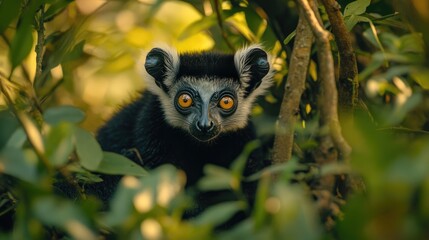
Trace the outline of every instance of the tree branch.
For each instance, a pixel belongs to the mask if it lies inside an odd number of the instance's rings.
[[[340,66],[339,73],[339,105],[340,113],[353,113],[354,108],[358,102],[358,89],[359,85],[357,76],[358,76],[356,57],[353,48],[350,35],[347,29],[340,10],[340,6],[336,0],[321,0],[321,1],[325,7],[332,29],[332,33],[334,34],[339,53],[340,60],[339,62]]]
[[[294,131],[298,116],[301,97],[305,89],[305,84],[311,52],[311,47],[314,39],[313,34],[302,11],[300,11],[300,17],[296,31],[296,35],[289,68],[289,71],[279,115],[276,131],[273,149],[273,163],[277,164],[285,162],[291,159],[294,137]]]
[[[324,29],[322,25],[318,20],[316,14],[317,12],[313,11],[308,1],[309,0],[296,0],[299,5],[303,8],[306,17],[316,38],[316,42],[318,50],[319,77],[321,84],[321,101],[323,104],[321,107],[321,117],[322,127],[326,127],[336,147],[340,153],[340,157],[345,160],[348,160],[352,149],[342,135],[341,128],[338,118],[338,95],[334,73],[334,63],[329,41],[330,33]]]

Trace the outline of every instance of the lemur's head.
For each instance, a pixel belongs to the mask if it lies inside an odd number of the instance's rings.
[[[159,97],[167,123],[175,127],[181,128],[188,132],[196,139],[203,142],[213,140],[222,133],[238,130],[247,126],[252,105],[257,97],[263,94],[271,84],[271,72],[267,53],[256,44],[242,49],[233,54],[223,54],[206,52],[178,54],[176,50],[156,48],[152,49],[146,57],[145,68],[148,74],[148,89]]]

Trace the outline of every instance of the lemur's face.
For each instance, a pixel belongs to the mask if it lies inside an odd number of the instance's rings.
[[[266,52],[257,46],[241,49],[233,55],[217,54],[205,52],[179,55],[173,50],[166,50],[158,48],[153,49],[147,54],[145,67],[150,79],[148,88],[159,97],[166,120],[170,125],[183,129],[199,141],[206,142],[214,139],[223,133],[234,131],[247,126],[252,105],[257,96],[261,95],[271,84],[270,66],[268,61]]]

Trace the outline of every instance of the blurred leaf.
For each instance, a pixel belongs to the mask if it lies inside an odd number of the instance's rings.
[[[378,15],[372,14],[364,14],[362,15],[371,19],[371,20],[379,26],[383,26],[382,25],[400,29],[404,30],[408,30],[409,29],[409,25],[405,22],[398,16],[400,15],[397,11],[396,13],[390,14],[383,16],[379,17]]]
[[[361,81],[366,79],[373,73],[383,65],[385,59],[383,54],[379,52],[378,52],[374,54],[373,55],[371,61],[365,69],[359,73],[359,80]]]
[[[133,186],[129,184],[125,184],[126,180],[130,180],[127,176],[128,179],[124,178],[121,180],[120,184],[115,193],[112,199],[109,204],[110,210],[102,219],[103,224],[110,227],[116,226],[121,224],[125,222],[132,214],[134,208],[133,201],[134,196],[139,190],[138,186]],[[134,180],[138,183],[138,179],[132,179]]]
[[[231,165],[231,170],[234,176],[241,178],[241,174],[242,175],[247,162],[253,151],[255,151],[259,146],[260,148],[261,142],[258,140],[253,140],[255,141],[248,142],[245,146],[242,152],[238,157]]]
[[[342,163],[330,163],[322,166],[320,170],[320,174],[321,176],[332,175],[349,174],[351,173],[351,169],[349,165]]]
[[[394,111],[390,114],[386,115],[385,118],[386,123],[388,126],[392,126],[400,123],[405,118],[408,113],[412,110],[419,104],[420,104],[423,99],[421,93],[414,93],[414,94],[410,96],[404,104],[400,106],[397,106]]]
[[[9,139],[14,132],[18,127],[18,122],[16,118],[11,112],[7,111],[0,111],[0,149],[4,146],[9,142]]]
[[[14,19],[17,18],[21,7],[21,1],[23,0],[2,0],[4,1],[0,1],[0,34],[4,32],[5,30]]]
[[[46,154],[48,158],[53,164],[55,166],[59,166],[64,165],[67,161],[74,148],[73,142],[73,138],[74,126],[69,123],[63,122],[52,127],[46,137],[45,145],[46,149]]]
[[[42,74],[39,80],[35,84],[37,88],[42,86],[45,82],[47,77],[50,73],[51,69],[61,64],[63,60],[67,57],[69,53],[74,51],[76,42],[81,43],[82,39],[80,39],[80,35],[84,28],[82,26],[86,20],[81,19],[76,23],[69,29],[65,32],[58,35],[58,38],[53,38],[56,40],[52,43],[54,47],[54,51],[50,52],[51,54],[47,60],[47,64],[43,70]]]
[[[261,27],[262,21],[261,17],[252,9],[250,8],[245,8],[244,10],[246,22],[248,27],[253,32],[255,36],[259,36]]]
[[[72,106],[59,106],[57,107],[53,107],[46,110],[44,114],[44,120],[51,125],[55,125],[61,122],[77,123],[81,122],[84,118],[85,117],[85,113],[81,110]]]
[[[42,222],[46,225],[58,227],[66,231],[72,237],[76,239],[96,239],[95,235],[89,227],[89,222],[80,208],[69,200],[63,200],[52,196],[37,198],[34,203],[33,211],[36,217]]]
[[[101,148],[97,141],[92,134],[85,130],[80,128],[76,128],[74,135],[75,137],[76,151],[82,166],[90,170],[96,170],[99,166],[99,165],[103,158],[103,153]]]
[[[197,225],[210,225],[215,226],[225,222],[229,219],[236,213],[244,209],[245,207],[245,203],[237,201],[233,202],[226,202],[215,205],[208,208],[202,213],[198,216],[193,219],[191,221]]]
[[[212,14],[212,15],[204,17],[201,19],[191,24],[180,34],[178,38],[179,40],[183,40],[200,32],[204,30],[206,30],[213,26],[217,24],[217,18],[216,14]],[[233,9],[229,10],[224,10],[222,14],[223,19],[229,18],[230,17],[241,10],[235,8]]]
[[[12,66],[12,69],[14,69],[27,57],[31,50],[33,46],[33,42],[32,27],[29,23],[22,23],[17,29],[16,33],[12,41],[11,42],[9,54],[9,59]]]
[[[285,163],[271,165],[254,174],[244,179],[246,181],[255,181],[261,178],[262,176],[267,175],[272,175],[282,173],[281,175],[286,179],[289,181],[296,171],[302,170],[306,170],[308,168],[304,165],[299,164],[297,159],[296,158],[292,158],[291,160]]]
[[[261,228],[266,218],[267,214],[265,207],[265,203],[269,195],[271,187],[270,188],[271,180],[271,175],[267,174],[263,176],[259,182],[257,189],[256,196],[256,200],[254,206],[254,210],[252,213],[254,221],[255,227],[256,229]]]
[[[348,31],[351,32],[351,31],[354,27],[359,21],[358,18],[358,16],[354,15],[352,15],[345,18],[345,24]]]
[[[371,41],[374,45],[379,47],[380,51],[381,50],[384,54],[385,52],[383,45],[382,45],[378,36],[377,30],[373,22],[368,18],[360,16],[358,16],[357,19],[360,22],[365,22],[369,23],[370,27],[370,29],[369,29],[364,32],[364,36],[366,36],[366,38],[370,40],[373,39],[373,41]],[[372,34],[372,35],[368,33],[371,32]]]
[[[411,33],[413,34],[408,34],[404,35],[399,38],[400,44],[401,44],[400,49],[402,53],[409,52],[416,53],[420,53],[424,54],[425,50],[425,47],[424,42],[422,38],[422,35],[417,33]]]
[[[204,176],[198,183],[198,187],[202,190],[209,191],[209,190],[213,190],[230,189],[233,178],[232,173],[227,169],[214,165],[209,164],[204,167],[204,171],[205,175]]]
[[[41,4],[41,1],[37,0],[26,2],[25,7],[21,8],[21,13],[20,18],[16,27],[16,33],[11,41],[9,55],[9,59],[12,66],[12,70],[22,63],[22,62],[29,54],[33,46],[33,25],[34,17],[39,8]]]
[[[18,148],[22,148],[22,147],[27,139],[27,137],[23,129],[21,128],[19,128],[15,130],[15,131],[10,137],[5,147],[11,147]]]
[[[371,222],[371,212],[367,210],[369,210],[368,202],[367,198],[361,195],[357,195],[359,196],[354,196],[350,198],[347,204],[344,208],[345,213],[348,217],[338,222],[338,227],[337,227],[340,239],[345,239],[356,240],[367,239],[368,237],[362,229],[368,228],[367,224]]]
[[[292,186],[284,181],[280,181],[275,183],[273,190],[273,195],[270,200],[265,203],[266,210],[272,214],[271,225],[274,231],[280,236],[287,236],[291,239],[304,239],[308,240],[315,239],[313,240],[320,239],[322,231],[321,226],[319,223],[320,220],[312,201],[308,197],[307,193],[304,189],[297,186]]]
[[[125,38],[126,42],[137,48],[143,48],[147,46],[152,40],[153,42],[153,37],[150,31],[149,32],[146,28],[140,27],[135,27],[126,33]]]
[[[212,15],[205,17],[202,18],[202,19],[195,22],[191,24],[180,34],[178,38],[179,40],[183,40],[198,33],[211,27],[217,24],[217,19],[216,15]]]
[[[83,49],[85,45],[85,40],[82,40],[74,46],[72,50],[67,54],[65,56],[63,60],[63,62],[72,61],[78,59],[82,56],[83,52]]]
[[[266,229],[262,230],[262,229],[255,230],[253,221],[249,218],[241,222],[236,226],[230,230],[221,232],[218,239],[226,240],[230,240],[243,239],[250,240],[271,239],[276,239],[270,233],[273,231],[269,231],[272,229]]]
[[[130,54],[121,54],[121,55],[105,64],[99,71],[99,72],[103,72],[108,74],[122,72],[133,67],[134,67],[135,62],[133,58]]]
[[[178,185],[182,184],[177,177],[179,177],[177,168],[171,165],[162,165],[139,179],[131,176],[126,176],[122,178],[121,182],[110,203],[110,210],[103,220],[103,222],[108,226],[115,226],[120,225],[127,221],[130,217],[132,218],[134,213],[138,213],[133,209],[137,209],[140,215],[144,212],[151,211],[158,206],[162,206],[165,202],[161,198],[167,198],[174,197],[176,192]],[[143,194],[146,196],[143,200],[139,198],[139,194]],[[144,207],[137,205],[144,204]]]
[[[56,16],[63,11],[64,11],[67,6],[72,2],[74,2],[71,0],[57,0],[53,2],[45,12],[44,21],[47,22],[51,21]]]
[[[147,171],[141,166],[135,163],[129,159],[119,154],[111,152],[103,152],[103,158],[98,167],[94,171],[107,174],[120,175],[126,175],[143,176],[147,175]]]
[[[13,176],[19,179],[33,183],[37,183],[37,158],[34,153],[30,150],[23,150],[19,148],[9,147],[5,147],[0,153],[0,172]]]
[[[345,8],[343,16],[346,17],[352,15],[360,15],[364,13],[365,13],[367,7],[370,5],[371,1],[372,0],[358,0],[348,4]]]
[[[423,89],[428,90],[429,90],[429,70],[427,69],[420,69],[413,71],[411,74],[412,77]]]

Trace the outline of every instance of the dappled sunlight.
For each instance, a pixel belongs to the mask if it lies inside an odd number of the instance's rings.
[[[154,219],[145,219],[141,224],[141,228],[140,226],[141,233],[145,239],[153,240],[156,239],[161,239],[162,235],[162,229],[160,224]]]
[[[141,213],[145,213],[151,210],[153,206],[153,195],[150,189],[146,189],[142,191],[141,191],[134,197],[133,202],[135,207],[137,211]]]

